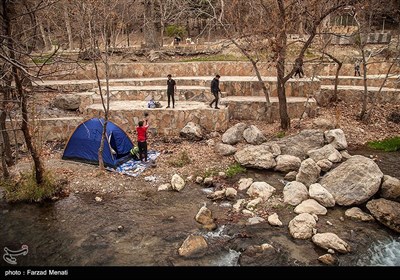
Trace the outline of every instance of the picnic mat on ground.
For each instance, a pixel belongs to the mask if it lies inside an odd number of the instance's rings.
[[[107,168],[107,170],[111,171],[116,172],[130,176],[136,177],[142,173],[145,169],[149,167],[151,163],[149,162],[155,160],[160,154],[160,152],[153,151],[149,151],[148,154],[148,162],[146,163],[132,159],[120,165],[116,168]]]

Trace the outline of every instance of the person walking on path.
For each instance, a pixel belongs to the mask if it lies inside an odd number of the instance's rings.
[[[170,108],[170,102],[172,98],[172,108],[174,108],[175,102],[174,96],[176,89],[176,83],[174,79],[172,79],[172,75],[170,74],[168,74],[167,77],[168,78],[167,83],[167,90],[168,102],[168,106],[165,108]]]
[[[361,76],[360,69],[360,63],[357,59],[354,65],[354,76]]]
[[[302,58],[297,58],[295,61],[295,72],[294,77],[299,76],[299,78],[302,78],[304,76],[303,67],[303,62]]]
[[[214,100],[208,105],[212,108],[213,103],[215,102],[215,109],[219,109],[218,104],[219,97],[218,96],[221,91],[219,87],[219,83],[220,75],[217,74],[213,80],[212,79],[211,86],[211,91],[214,96]]]
[[[137,133],[137,137],[139,152],[139,156],[141,161],[147,162],[147,130],[149,126],[148,121],[146,116],[144,120],[145,121],[139,121],[138,125],[136,128]]]

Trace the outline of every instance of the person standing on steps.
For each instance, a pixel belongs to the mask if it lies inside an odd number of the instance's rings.
[[[165,108],[170,108],[170,101],[172,98],[172,108],[174,108],[175,100],[174,101],[174,96],[176,89],[176,84],[175,80],[172,79],[172,75],[170,74],[168,74],[167,77],[168,78],[167,83],[167,90],[168,102],[168,106]]]
[[[354,76],[361,76],[360,69],[360,64],[359,60],[356,60],[354,67]]]
[[[222,92],[221,91],[219,87],[219,83],[220,75],[217,74],[213,80],[212,79],[211,86],[211,91],[214,96],[214,100],[208,105],[212,108],[213,103],[215,102],[215,109],[219,109],[218,105],[218,101],[219,99],[218,94]]]

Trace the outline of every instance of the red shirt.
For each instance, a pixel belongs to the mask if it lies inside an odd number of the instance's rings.
[[[148,125],[140,127],[139,126],[136,128],[138,137],[138,142],[143,142],[147,140],[147,136],[146,134],[148,126]]]

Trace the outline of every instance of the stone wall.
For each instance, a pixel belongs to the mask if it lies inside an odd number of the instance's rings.
[[[231,119],[242,120],[248,120],[267,121],[266,108],[266,103],[264,100],[254,101],[256,100],[242,101],[243,100],[237,101],[229,100],[228,102],[224,101],[221,103],[229,103],[229,116]],[[292,102],[287,102],[288,114],[291,119],[298,118],[305,112],[312,118],[315,114],[316,107],[316,102],[313,98],[309,98],[309,104],[304,101]],[[279,102],[272,102],[272,117],[271,115],[273,121],[280,121],[279,112]]]
[[[37,119],[30,122],[31,132],[34,137],[38,141],[42,143],[48,141],[67,141],[77,126],[85,120],[81,117],[65,117],[63,118],[57,118]],[[24,140],[23,135],[21,130],[17,130],[17,140],[19,144],[23,144]],[[10,139],[12,144],[16,143],[15,142],[14,134],[9,132]],[[11,124],[8,120],[6,123],[7,129],[13,129]],[[20,123],[16,123],[16,127],[20,127]]]
[[[166,77],[168,73],[177,76],[213,76],[218,73],[222,76],[256,76],[250,63],[241,61],[237,62],[230,61],[228,62],[215,61],[213,62],[190,62],[168,63],[118,63],[110,65],[110,78],[130,78],[153,77]],[[87,64],[81,68],[77,66],[64,66],[64,70],[60,72],[57,65],[51,65],[45,66],[44,73],[57,73],[53,75],[54,79],[64,80],[79,79],[95,79],[95,71],[93,65]],[[305,63],[304,68],[305,75],[308,77],[315,75],[334,75],[336,71],[336,63],[327,63],[317,64]],[[388,68],[390,67],[390,63],[378,63],[376,64],[370,64],[368,68],[368,74],[379,74],[386,73]],[[264,63],[260,63],[259,68],[262,76],[276,76],[276,69],[270,65]],[[354,64],[344,64],[341,70],[341,75],[354,75]],[[392,68],[392,73],[399,73],[400,64]],[[293,63],[287,63],[286,67],[287,71],[291,70]],[[100,67],[100,76],[104,78],[104,72],[103,67]]]
[[[110,120],[114,122],[127,132],[130,133],[134,132],[137,122],[143,118],[144,112],[149,112],[149,119],[150,127],[158,134],[168,136],[178,136],[182,128],[189,122],[193,122],[198,124],[204,128],[207,132],[215,131],[224,132],[228,127],[229,116],[227,109],[214,110],[203,104],[187,103],[185,105],[190,104],[185,109],[181,103],[181,109],[167,110],[162,108],[160,109],[147,109],[143,103],[141,107],[138,106],[130,110],[118,108],[122,105],[115,101],[112,105],[113,108],[110,112]],[[86,116],[91,117],[98,117],[104,115],[99,105],[93,104],[86,109]]]

